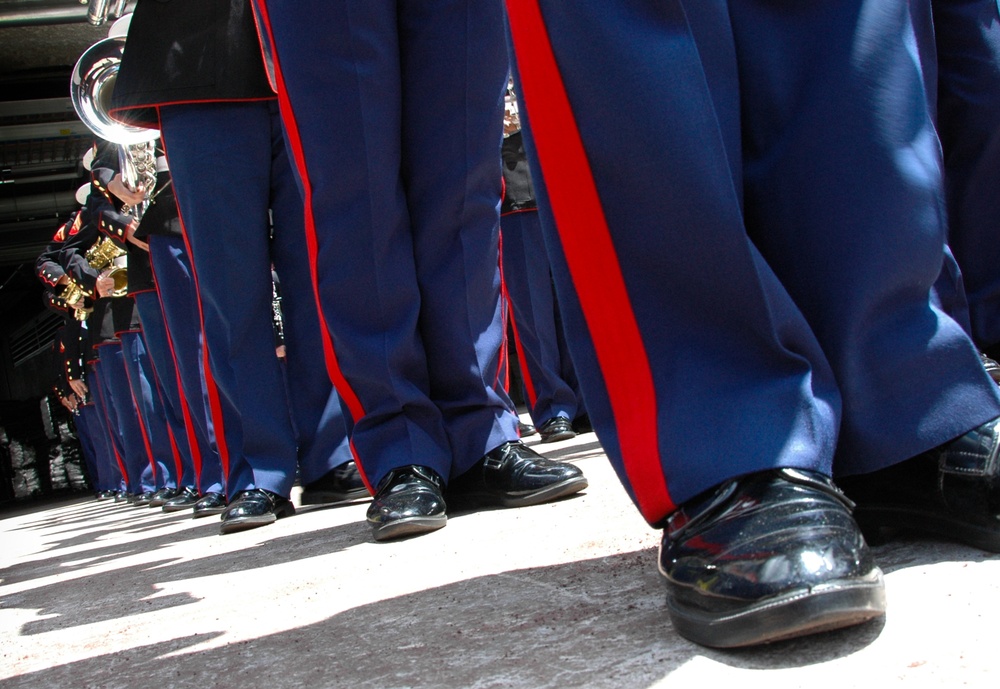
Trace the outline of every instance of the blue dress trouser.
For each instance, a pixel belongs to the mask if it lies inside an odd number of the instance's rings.
[[[288,398],[298,443],[298,457],[301,483],[308,484],[321,478],[329,471],[353,459],[341,402],[324,367],[323,339],[310,270],[302,208],[302,198],[284,146],[276,154],[273,194],[275,208],[290,209],[275,217],[272,244],[272,259],[282,287],[282,309],[286,350],[285,369],[288,385]]]
[[[158,295],[155,290],[133,294],[143,328],[142,336],[155,378],[164,416],[174,442],[175,449],[179,454],[179,464],[175,478],[176,487],[195,486],[195,468],[186,425],[184,421],[183,397],[179,385],[178,375],[168,337]]]
[[[98,462],[97,473],[99,490],[119,490],[122,486],[122,475],[112,438],[113,432],[108,414],[103,383],[101,382],[100,361],[96,359],[87,363],[87,372],[86,381],[89,388],[89,394],[92,404],[84,405],[83,409],[93,409],[88,415],[93,422],[91,426],[93,432],[91,436],[95,447],[98,452]]]
[[[133,398],[123,354],[122,344],[118,342],[108,342],[97,347],[101,363],[99,378],[102,384],[103,399],[107,409],[110,426],[113,430],[111,437],[125,468],[126,490],[132,494],[156,490],[155,479],[137,411],[137,402]]]
[[[557,415],[572,421],[586,412],[568,349],[556,300],[538,212],[534,209],[510,213],[502,216],[502,261],[506,288],[512,306],[514,326],[527,396],[529,413],[535,425],[539,426]]]
[[[1000,244],[997,240],[1000,223],[1000,8],[995,0],[932,0],[937,65],[937,121],[944,154],[944,168],[949,227],[949,242],[962,270],[971,320],[971,335],[980,347],[1000,346]]]
[[[192,269],[183,238],[158,235],[149,236],[150,259],[157,282],[157,292],[165,323],[165,336],[172,353],[183,395],[181,403],[188,406],[200,463],[197,484],[201,493],[224,492],[224,480],[221,461],[217,447],[204,367],[204,348],[201,319]]]
[[[964,330],[935,304],[930,291],[941,271],[945,237],[940,154],[915,45],[922,43],[907,2],[775,3],[769,0],[677,0],[638,2],[508,0],[509,20],[533,165],[540,165],[539,196],[547,210],[546,238],[569,341],[591,419],[620,477],[647,520],[655,525],[686,500],[735,475],[786,465],[837,474],[865,473],[905,460],[1000,414],[1000,399]]]
[[[165,106],[161,110],[161,129],[169,158],[179,209],[193,260],[213,374],[222,396],[226,442],[229,452],[228,495],[256,486],[287,497],[295,478],[296,463],[301,454],[304,480],[318,478],[335,466],[348,460],[345,429],[330,403],[331,387],[322,378],[318,358],[310,359],[309,349],[318,354],[317,326],[302,328],[309,311],[299,311],[298,300],[307,310],[313,295],[300,274],[308,268],[301,255],[292,255],[302,244],[302,203],[288,159],[275,101]],[[289,366],[290,384],[299,437],[294,430],[279,362],[275,354],[271,315],[271,250],[269,244],[269,210],[274,223],[275,265],[285,287],[284,307],[291,312],[288,348],[296,360]]]
[[[74,418],[74,426],[89,480],[92,488],[98,492],[106,489],[101,486],[99,471],[99,456],[97,447],[95,443],[93,427],[96,411],[92,404],[78,406]]]
[[[327,368],[348,412],[352,445],[367,483],[373,487],[394,467],[416,463],[435,470],[446,480],[467,470],[489,450],[518,437],[517,420],[506,394],[496,386],[502,337],[497,243],[499,218],[501,117],[507,62],[502,33],[502,8],[498,2],[341,2],[270,0],[258,3],[266,37],[273,45],[283,120],[302,187],[317,296],[325,328]]]
[[[176,488],[179,460],[176,454],[176,440],[172,438],[167,422],[160,382],[156,375],[143,333],[138,331],[126,331],[119,334],[122,344],[123,359],[132,393],[149,453],[152,458],[153,478],[156,488]]]

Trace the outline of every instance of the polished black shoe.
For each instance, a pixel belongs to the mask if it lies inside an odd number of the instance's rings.
[[[116,491],[110,490],[103,490],[96,493],[96,499],[100,501],[108,500],[116,497]]]
[[[531,424],[519,420],[518,432],[519,430],[519,437],[523,438],[531,436],[537,433],[536,427]]]
[[[295,507],[289,499],[263,489],[253,489],[240,492],[221,515],[220,533],[225,534],[266,525],[274,522],[279,518],[290,516],[295,513]]]
[[[993,552],[1000,552],[1000,419],[994,419],[943,445],[903,462],[875,472],[838,479],[838,483],[857,505],[855,516],[871,542],[881,541],[894,530],[906,530],[933,535]]]
[[[351,501],[369,497],[369,493],[361,477],[354,461],[350,461],[333,469],[316,481],[304,485],[300,498],[301,505],[326,504]]]
[[[136,507],[148,507],[153,497],[154,493],[153,491],[145,491],[141,493],[134,495],[130,503],[132,505]]]
[[[447,522],[446,505],[442,492],[443,480],[436,472],[426,466],[408,465],[391,470],[379,483],[372,502],[367,511],[367,521],[371,526],[374,540],[379,541],[425,533],[442,528]]]
[[[154,508],[163,506],[169,500],[175,497],[182,492],[176,488],[161,488],[152,495],[149,502],[149,507]]]
[[[187,486],[182,489],[173,497],[165,501],[162,506],[162,511],[167,512],[171,512],[182,511],[188,509],[192,509],[199,500],[199,495],[196,489],[192,486]]]
[[[1000,385],[1000,363],[984,353],[980,353],[981,361],[986,371],[990,376],[994,382]]]
[[[687,639],[706,646],[724,648],[761,644],[861,623],[885,613],[884,581],[851,514],[851,504],[826,476],[796,469],[775,469],[733,479],[691,500],[670,516],[664,529],[659,557],[659,569],[667,581],[667,606],[675,630]]]
[[[572,425],[573,429],[578,435],[588,433],[594,432],[593,426],[590,418],[588,414],[584,413],[576,417],[573,421]]]
[[[197,518],[220,514],[225,511],[227,505],[227,501],[224,494],[217,492],[208,492],[203,496],[194,504],[192,518]]]
[[[493,505],[508,507],[520,507],[544,503],[579,492],[587,487],[588,483],[581,470],[574,465],[545,458],[518,441],[506,443],[488,453],[468,471],[450,481],[447,493],[448,501],[457,507],[472,508]]]
[[[560,416],[556,416],[543,423],[538,429],[541,443],[548,443],[571,439],[576,436],[576,434],[569,419]]]
[[[131,502],[132,495],[123,490],[116,490],[114,496],[114,500],[116,503],[123,502]]]

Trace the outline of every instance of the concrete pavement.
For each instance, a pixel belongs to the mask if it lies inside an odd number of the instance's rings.
[[[700,648],[675,635],[666,616],[662,584],[656,571],[657,534],[641,520],[616,479],[593,433],[535,449],[579,464],[591,481],[587,492],[557,503],[529,508],[458,514],[440,531],[401,542],[374,544],[364,521],[366,502],[334,507],[307,507],[269,527],[219,537],[217,517],[192,521],[188,513],[175,513],[79,498],[0,512],[0,688],[97,687],[138,689],[352,687],[534,688],[563,687],[1000,687],[997,623],[1000,619],[1000,557],[971,548],[930,541],[902,540],[875,549],[887,581],[889,612],[885,618],[852,629],[736,652]]]

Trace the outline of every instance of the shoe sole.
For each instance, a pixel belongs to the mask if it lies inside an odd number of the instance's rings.
[[[547,486],[531,493],[514,496],[505,496],[490,492],[472,492],[464,493],[458,492],[446,493],[446,500],[449,507],[458,510],[472,510],[484,507],[497,506],[507,508],[527,507],[546,503],[580,492],[589,486],[588,479],[582,475]]]
[[[372,497],[366,488],[362,488],[357,490],[344,493],[325,491],[318,491],[307,493],[304,490],[300,497],[300,504],[304,506],[308,505],[327,504],[331,504],[343,502],[351,502]]]
[[[203,517],[219,515],[226,510],[226,505],[221,507],[194,511],[192,518],[199,518]]]
[[[226,534],[241,531],[268,525],[275,522],[278,518],[272,513],[268,514],[252,517],[223,521],[220,526],[220,534]]]
[[[164,504],[162,507],[162,511],[167,513],[184,511],[187,510],[191,510],[194,506],[195,503],[192,503],[184,505],[172,505]]]
[[[540,442],[544,444],[566,440],[576,437],[576,432],[571,430],[549,435],[541,435]]]
[[[991,552],[1000,553],[1000,523],[995,530],[944,513],[905,506],[883,505],[858,505],[855,510],[854,517],[866,539],[871,543],[883,543],[889,540],[883,530],[893,529],[936,536],[950,541],[957,542]]]
[[[512,497],[503,497],[500,501],[501,506],[511,508],[531,506],[553,501],[579,492],[588,487],[588,481],[584,476],[579,476],[551,485],[527,495]]]
[[[408,536],[412,536],[432,532],[445,526],[447,522],[447,516],[443,514],[439,516],[427,517],[422,516],[399,519],[385,524],[372,524],[372,534],[375,541],[384,541]]]
[[[886,604],[882,572],[876,568],[863,578],[829,582],[823,585],[791,592],[762,601],[739,612],[714,615],[705,611],[677,608],[669,592],[667,599],[668,610],[675,630],[682,636],[701,645],[716,648],[736,648],[770,643],[856,625],[884,615]]]
[[[277,519],[294,515],[294,508],[289,504],[289,509],[285,509],[275,512],[269,512],[265,514],[231,519],[222,521],[220,525],[220,534],[227,534],[268,525],[275,522]]]

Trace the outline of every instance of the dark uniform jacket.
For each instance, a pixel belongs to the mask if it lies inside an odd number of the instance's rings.
[[[152,203],[147,208],[135,233],[135,237],[147,242],[150,235],[158,235],[178,237],[182,236],[180,220],[172,185],[169,171],[158,172],[156,186]]]
[[[122,60],[117,77],[110,110],[113,117],[129,124],[154,128],[158,127],[157,106],[186,103],[275,99],[264,70],[262,52],[249,0],[140,0],[133,14]]]
[[[103,343],[117,340],[116,332],[139,329],[139,322],[133,300],[127,297],[118,298],[98,298],[94,300],[94,311],[88,318],[88,328],[93,346]],[[91,220],[83,223],[79,230],[70,236],[63,242],[59,257],[59,262],[71,279],[94,292],[98,273],[89,263],[86,258],[87,250],[101,237],[96,223]],[[93,218],[97,213],[86,213],[83,217]],[[89,207],[92,200],[88,200]]]
[[[122,203],[109,192],[109,185],[119,170],[118,150],[116,145],[106,144],[107,148],[98,153],[95,159],[92,175],[92,188],[87,204],[93,217],[97,218],[96,223],[100,234],[111,238],[115,244],[126,251],[128,271],[128,294],[156,289],[148,252],[127,240],[127,230],[132,221],[132,215],[123,213]],[[143,216],[142,225],[147,221]]]

